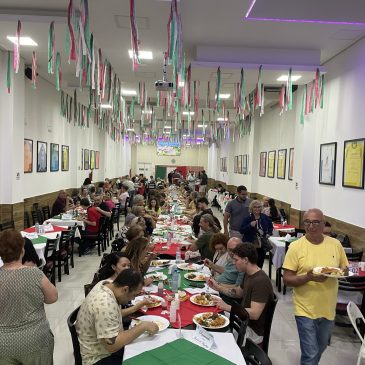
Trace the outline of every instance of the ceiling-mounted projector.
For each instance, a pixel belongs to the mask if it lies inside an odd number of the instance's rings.
[[[169,91],[173,90],[174,85],[173,82],[169,82],[167,79],[166,73],[167,61],[167,54],[165,51],[164,55],[163,74],[163,79],[155,82],[155,87],[157,91]]]

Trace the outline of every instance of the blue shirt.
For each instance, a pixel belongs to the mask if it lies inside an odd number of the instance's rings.
[[[243,280],[244,274],[245,273],[238,272],[231,258],[228,262],[225,267],[225,271],[217,277],[216,281],[223,284],[232,284],[238,286],[240,285]]]

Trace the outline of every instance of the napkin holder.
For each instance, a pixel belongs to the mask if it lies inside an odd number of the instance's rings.
[[[62,215],[61,219],[64,220],[72,220],[72,214],[62,214]]]

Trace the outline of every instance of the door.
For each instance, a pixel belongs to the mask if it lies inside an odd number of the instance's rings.
[[[145,177],[149,178],[151,176],[152,170],[152,164],[150,163],[146,163],[140,162],[142,163],[138,163],[137,170],[137,174],[144,174]]]
[[[166,170],[167,172],[166,166],[161,166],[157,165],[156,168],[156,174],[155,178],[158,179],[158,178],[161,179],[166,180]]]

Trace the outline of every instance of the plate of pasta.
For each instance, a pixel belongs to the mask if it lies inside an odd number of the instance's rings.
[[[348,270],[348,268],[343,269],[339,268],[326,266],[327,267],[316,267],[313,269],[313,273],[317,275],[322,275],[333,278],[345,278],[354,275],[354,273]]]
[[[223,315],[222,315],[218,313],[208,312],[204,312],[206,313],[202,313],[196,314],[193,318],[193,322],[198,325],[202,326],[203,328],[210,329],[218,329],[226,327],[229,323],[229,319]]]
[[[193,273],[188,273],[184,274],[184,277],[188,280],[198,282],[202,282],[206,281],[206,279],[210,277],[210,275],[199,272],[191,272]]]
[[[201,306],[215,306],[213,299],[219,299],[219,297],[208,293],[200,293],[202,294],[197,294],[193,295],[190,297],[190,301],[194,304]]]

